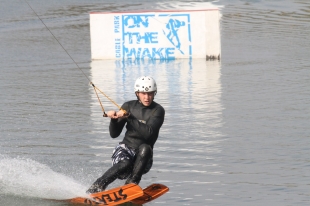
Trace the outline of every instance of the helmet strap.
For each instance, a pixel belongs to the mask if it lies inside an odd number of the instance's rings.
[[[135,92],[135,94],[138,100],[140,101],[138,94],[138,92]]]

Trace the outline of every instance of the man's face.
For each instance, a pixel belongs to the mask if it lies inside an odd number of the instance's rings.
[[[155,92],[136,92],[139,99],[141,103],[145,106],[150,106],[150,105],[152,102],[154,98],[155,94]]]

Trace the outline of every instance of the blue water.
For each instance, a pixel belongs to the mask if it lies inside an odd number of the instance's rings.
[[[168,193],[148,205],[309,205],[310,129],[310,62],[309,58],[310,44],[310,3],[306,0],[292,1],[288,0],[278,1],[222,1],[212,2],[221,9],[221,29],[222,57],[220,62],[201,59],[166,61],[141,61],[133,62],[91,61],[89,26],[89,11],[120,11],[154,9],[206,8],[211,5],[206,1],[85,1],[81,0],[57,1],[28,0],[31,5],[83,71],[82,73],[24,1],[0,1],[0,106],[1,110],[0,125],[1,134],[0,151],[0,205],[69,205],[62,202],[56,202],[48,199],[64,199],[84,194],[89,185],[111,166],[110,156],[114,147],[122,138],[110,139],[108,132],[109,119],[102,117],[102,111],[87,78],[91,79],[94,83],[118,104],[134,99],[133,84],[137,77],[145,74],[153,76],[158,84],[158,93],[154,100],[166,108],[166,118],[154,150],[154,164],[152,170],[143,177],[140,186],[144,187],[154,182],[163,183],[171,189]],[[106,110],[117,108],[103,97],[103,104]],[[121,185],[123,181],[117,180],[110,187]]]

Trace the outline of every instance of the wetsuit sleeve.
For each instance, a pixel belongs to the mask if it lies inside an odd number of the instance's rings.
[[[110,136],[113,138],[114,138],[118,137],[121,133],[126,122],[127,122],[126,118],[120,118],[118,119],[111,119],[109,127]],[[122,105],[122,108],[126,110],[128,110],[128,106],[126,103]]]
[[[154,136],[155,135],[157,136],[162,125],[164,121],[165,111],[162,107],[158,107],[155,111],[153,111],[150,117],[145,124],[140,122],[138,119],[131,114],[127,119],[128,123],[133,127],[135,131],[139,133],[144,139],[148,140]]]

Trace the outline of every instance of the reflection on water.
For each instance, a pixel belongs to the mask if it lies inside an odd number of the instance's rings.
[[[220,76],[220,62],[216,61],[207,62],[202,59],[200,60],[181,60],[165,61],[153,60],[145,61],[141,60],[131,61],[130,60],[122,61],[107,60],[103,61],[97,60],[91,62],[91,74],[93,83],[104,91],[109,97],[109,94],[114,95],[110,97],[120,103],[136,97],[135,96],[133,90],[134,81],[140,76],[145,75],[150,75],[154,77],[158,84],[158,95],[156,96],[156,100],[160,100],[163,105],[171,106],[171,109],[177,109],[181,108],[192,109],[205,109],[206,105],[205,102],[207,101],[209,111],[220,111],[222,107],[220,104],[221,93]],[[93,95],[93,99],[97,102],[97,97]],[[106,101],[107,105],[110,105],[109,101]],[[95,114],[98,109],[94,109]],[[170,103],[179,103],[174,105]]]

